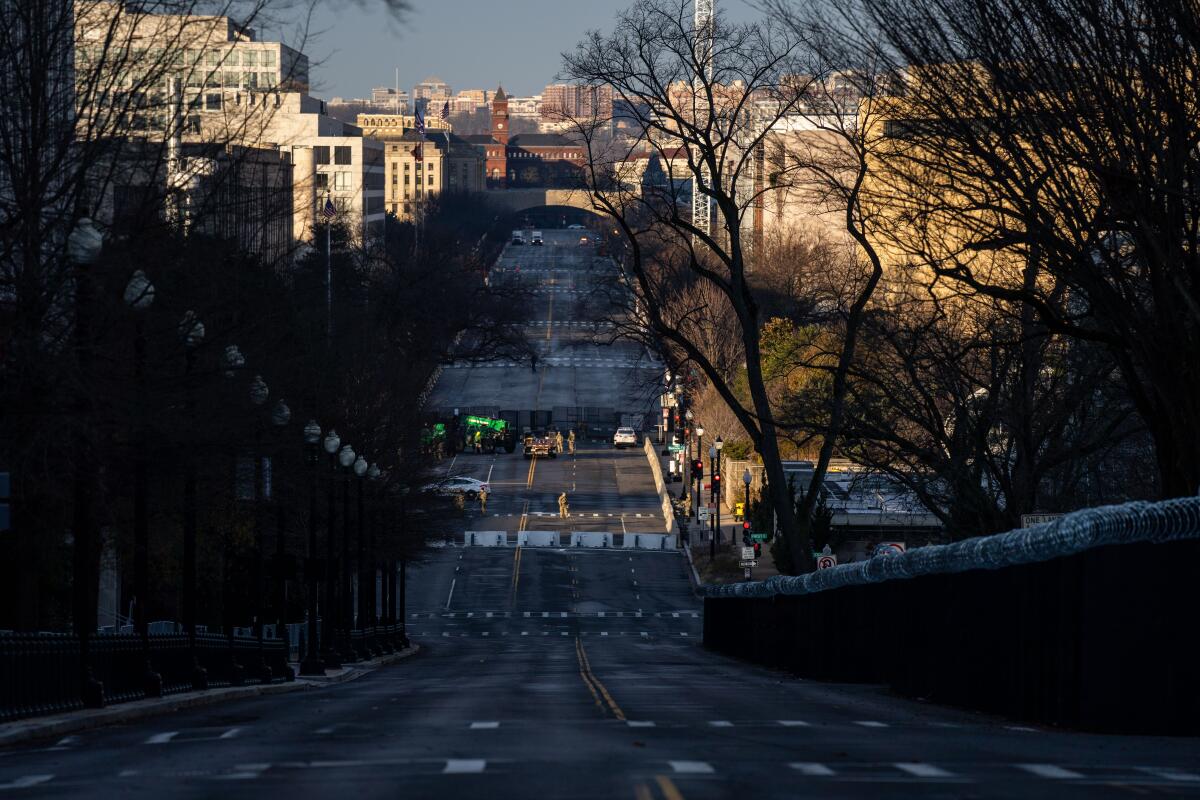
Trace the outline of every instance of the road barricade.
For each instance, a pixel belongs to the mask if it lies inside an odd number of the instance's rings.
[[[468,531],[464,533],[464,546],[473,546],[503,547],[508,545],[507,537],[509,535],[504,531]]]
[[[540,547],[558,547],[560,543],[559,533],[552,531],[522,531],[517,534],[517,546]]]

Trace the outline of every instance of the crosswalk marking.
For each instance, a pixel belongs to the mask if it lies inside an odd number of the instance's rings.
[[[833,770],[823,764],[807,762],[795,762],[788,765],[793,769],[798,771],[805,775],[815,777],[829,777],[835,774]]]
[[[1016,764],[1017,768],[1021,769],[1034,775],[1039,777],[1059,780],[1078,779],[1084,777],[1079,773],[1056,765],[1048,764]]]
[[[499,728],[500,723],[496,721],[475,721],[470,724],[469,728],[473,730],[482,730],[495,729]]]
[[[481,773],[485,771],[487,760],[479,759],[448,759],[442,774],[458,774]]]
[[[1200,775],[1171,768],[1145,767],[1137,767],[1138,770],[1165,780],[1183,782],[1200,782]]]
[[[951,773],[943,769],[931,764],[915,762],[902,762],[893,764],[895,767],[915,777],[928,778],[943,778],[952,777]]]
[[[887,723],[871,720],[866,720],[864,721],[855,721],[855,724],[863,727],[874,728],[884,728],[889,727]]]
[[[682,761],[671,761],[667,762],[676,773],[695,774],[711,774],[715,771],[709,762],[684,760]]]
[[[808,727],[809,725],[808,721],[796,720],[777,720],[778,724],[785,727]]]

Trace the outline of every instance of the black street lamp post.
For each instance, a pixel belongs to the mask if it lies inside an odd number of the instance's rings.
[[[340,647],[343,661],[353,662],[359,658],[353,646],[354,615],[352,577],[352,565],[349,552],[350,530],[350,477],[356,457],[355,451],[350,445],[344,444],[338,454],[338,463],[346,472],[342,480],[342,502],[343,508],[341,554],[341,607],[341,636],[338,643]]]
[[[291,410],[281,398],[273,408],[271,420],[278,433],[276,453],[276,457],[271,463],[271,483],[273,499],[276,506],[276,543],[273,572],[275,589],[276,637],[284,640],[285,654],[281,668],[288,671],[279,677],[287,678],[291,675],[286,654],[289,643],[286,608],[287,594],[286,573],[284,567],[286,551],[286,506],[280,469],[283,453],[285,429],[291,418]]]
[[[134,625],[140,639],[143,657],[142,684],[146,697],[159,697],[162,693],[162,677],[152,666],[148,628],[149,572],[148,468],[145,397],[146,393],[146,345],[144,312],[152,306],[155,296],[155,289],[142,270],[136,270],[124,290],[123,300],[135,313],[134,363],[136,396],[135,400],[137,421],[134,432],[133,485],[134,569]]]
[[[196,592],[197,498],[197,469],[194,448],[184,447],[183,546],[183,593],[182,613],[184,626],[188,637],[189,654],[192,665],[192,686],[194,690],[208,689],[207,671],[200,663],[196,640],[197,614]],[[205,335],[205,328],[192,311],[187,311],[178,327],[185,349],[186,364],[185,372],[186,406],[189,429],[194,431],[196,424],[196,394],[193,375],[195,367],[196,348],[202,343]]]
[[[359,455],[355,460],[352,467],[356,485],[357,556],[356,562],[357,586],[357,628],[362,636],[359,655],[368,657],[374,655],[374,642],[368,635],[368,627],[373,624],[367,609],[367,600],[369,596],[367,582],[366,524],[364,514],[363,481],[370,466],[363,456]]]
[[[254,595],[253,626],[257,649],[255,671],[260,682],[268,683],[272,676],[265,657],[264,635],[265,591],[264,559],[265,543],[265,506],[264,502],[265,486],[265,477],[262,450],[262,415],[255,415],[255,427],[253,456],[254,472],[254,532],[255,538],[254,557]],[[269,389],[261,375],[256,375],[251,383],[249,394],[251,404],[260,409],[269,398]]]
[[[721,500],[721,484],[723,483],[722,472],[722,456],[723,440],[719,435],[715,441],[716,459],[716,465],[711,478],[715,500],[715,527],[718,537],[721,535],[721,524],[720,520]],[[731,533],[731,544],[735,534]]]
[[[742,478],[745,488],[745,498],[743,512],[743,520],[747,521],[750,513],[750,487],[752,480],[752,476],[748,467],[743,472]]]
[[[325,669],[318,651],[321,640],[318,629],[318,597],[319,589],[317,563],[318,558],[317,527],[317,487],[320,458],[319,451],[322,430],[316,420],[310,420],[305,426],[303,434],[308,460],[310,482],[307,562],[305,568],[307,583],[307,625],[306,648],[300,667],[300,675],[325,675]]]
[[[336,600],[337,570],[335,559],[335,489],[337,454],[341,441],[335,430],[331,429],[326,435],[323,441],[323,447],[329,458],[330,468],[328,478],[328,510],[326,538],[325,581],[325,599],[321,643],[321,659],[327,669],[340,669],[341,661],[335,643],[338,616]]]
[[[407,619],[406,606],[406,558],[405,554],[407,522],[406,517],[406,506],[408,491],[408,485],[401,487],[400,496],[400,549],[399,582],[393,593],[396,597],[397,603],[397,609],[399,640],[401,648],[408,648],[410,643],[406,634],[406,623]],[[396,586],[396,571],[393,565],[392,571],[393,586]]]
[[[90,641],[96,626],[93,557],[95,517],[95,477],[93,445],[89,428],[92,404],[89,389],[92,356],[91,327],[91,268],[99,258],[103,247],[102,234],[89,218],[81,218],[67,241],[68,255],[74,265],[75,291],[74,348],[79,373],[78,414],[74,436],[75,468],[73,479],[73,625],[79,642],[81,699],[86,707],[99,707],[104,705],[104,688],[91,672]]]
[[[703,474],[701,473],[696,475],[696,521],[699,526],[701,515],[701,506],[704,502],[703,497]],[[695,430],[697,437],[696,458],[703,468],[703,439],[704,429],[702,425],[697,425]]]

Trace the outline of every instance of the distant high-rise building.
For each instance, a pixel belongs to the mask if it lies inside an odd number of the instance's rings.
[[[543,122],[552,123],[568,122],[574,120],[595,120],[604,121],[611,120],[613,115],[613,92],[611,86],[605,85],[600,86],[569,84],[553,84],[545,87],[542,94],[540,115]]]
[[[440,109],[441,105],[452,97],[452,90],[449,84],[436,77],[429,77],[414,86],[412,92],[412,98],[414,111],[426,112],[432,105]]]

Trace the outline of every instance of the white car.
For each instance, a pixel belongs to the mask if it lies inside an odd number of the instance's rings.
[[[583,230],[584,226],[580,224],[572,224],[568,226],[568,230]]]
[[[613,444],[615,448],[620,448],[630,446],[637,446],[637,434],[632,427],[621,427],[616,430],[613,439]]]
[[[426,485],[422,491],[447,496],[462,494],[469,498],[474,499],[482,492],[490,492],[490,485],[475,478],[465,477],[452,477]]]

